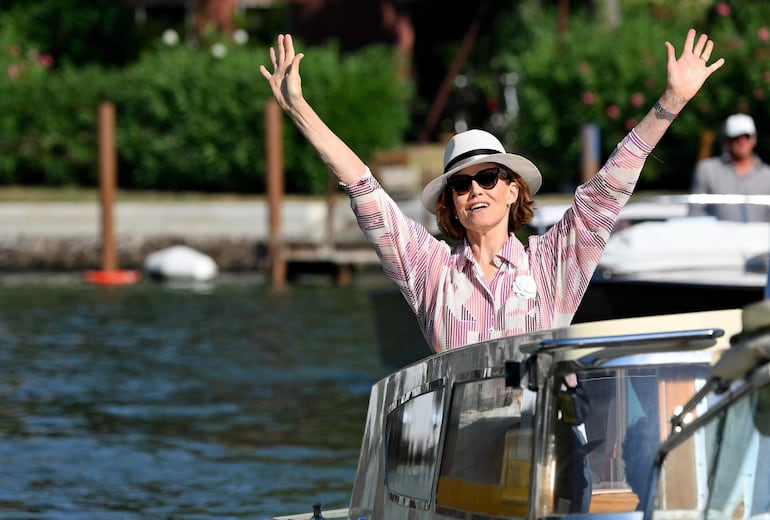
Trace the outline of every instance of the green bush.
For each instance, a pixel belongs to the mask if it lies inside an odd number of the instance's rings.
[[[36,65],[17,77],[0,77],[0,182],[7,184],[94,185],[96,181],[97,150],[96,145],[97,107],[102,100],[113,101],[117,110],[117,141],[120,187],[136,189],[259,192],[264,191],[265,163],[264,105],[272,96],[258,69],[260,64],[269,62],[267,48],[219,45],[220,58],[211,52],[182,46],[158,48],[146,54],[137,63],[121,70],[65,67],[56,73]],[[397,81],[388,50],[374,46],[352,56],[343,56],[332,46],[308,50],[301,69],[306,95],[329,125],[366,159],[374,150],[399,146],[408,120],[408,100],[412,88]],[[309,145],[284,116],[284,159],[287,192],[320,193],[326,189],[327,170]]]
[[[502,106],[500,75],[516,73],[519,112],[498,126],[508,147],[527,155],[542,167],[545,191],[556,191],[580,181],[580,126],[594,122],[601,130],[601,160],[608,156],[617,142],[660,95],[665,84],[666,40],[671,41],[680,53],[687,28],[709,33],[727,63],[685,109],[648,162],[639,185],[643,189],[687,189],[704,131],[718,132],[726,115],[741,111],[753,114],[759,130],[759,154],[770,161],[770,3],[758,1],[732,3],[704,0],[625,0],[621,5],[620,26],[612,27],[599,13],[573,6],[566,32],[560,36],[554,2],[516,2],[498,10],[492,24],[481,33],[463,73],[473,80],[471,88],[485,97],[479,105],[484,112]],[[34,8],[19,25],[0,9],[0,160],[0,184],[93,185],[96,181],[96,111],[100,101],[107,98],[117,105],[118,127],[119,182],[123,188],[259,192],[264,189],[264,107],[271,94],[257,67],[269,60],[266,47],[228,45],[224,57],[214,58],[209,48],[163,47],[150,48],[138,61],[121,69],[61,65],[41,49],[42,31],[24,32]],[[366,160],[376,149],[397,147],[409,132],[409,110],[419,105],[410,86],[397,81],[390,51],[374,46],[355,54],[342,55],[334,45],[309,49],[297,45],[308,55],[301,67],[306,96],[328,124]],[[327,170],[288,119],[284,118],[284,150],[287,191],[299,193],[321,193],[326,187]],[[453,105],[465,94],[455,91]]]

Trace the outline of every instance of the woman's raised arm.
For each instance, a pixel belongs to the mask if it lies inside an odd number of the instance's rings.
[[[295,52],[292,37],[288,35],[278,35],[276,46],[269,49],[273,68],[272,73],[262,64],[259,71],[268,82],[279,105],[316,150],[320,157],[339,181],[345,184],[353,184],[364,176],[366,165],[323,121],[303,97],[299,65],[305,54]]]

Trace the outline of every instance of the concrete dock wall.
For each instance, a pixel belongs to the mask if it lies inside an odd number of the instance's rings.
[[[148,253],[175,244],[185,244],[213,257],[222,271],[262,269],[266,262],[266,245],[269,238],[268,207],[264,200],[150,202],[118,201],[112,209],[120,268],[138,269]],[[100,204],[95,202],[0,202],[0,271],[89,269],[99,267],[101,242]],[[350,251],[361,250],[360,262],[377,262],[354,218],[347,197],[341,196],[334,202],[330,216],[327,201],[322,198],[286,198],[281,209],[281,241],[290,247],[309,249],[328,246],[330,228],[333,236],[333,245]],[[407,214],[422,222],[432,222],[416,198],[398,202]]]

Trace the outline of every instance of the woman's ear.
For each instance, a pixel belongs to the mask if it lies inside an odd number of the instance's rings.
[[[520,190],[518,183],[514,180],[509,183],[508,188],[508,193],[510,197],[507,204],[512,205],[517,202]]]

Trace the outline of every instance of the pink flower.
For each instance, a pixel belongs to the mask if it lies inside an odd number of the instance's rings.
[[[613,119],[617,118],[620,114],[620,110],[618,106],[614,105],[608,105],[605,110],[606,115],[610,118]]]
[[[765,43],[769,41],[770,39],[770,30],[766,27],[763,26],[758,29],[757,33],[757,37],[759,41]]]
[[[14,56],[14,57],[19,56],[21,52],[21,48],[19,45],[15,44],[9,48],[9,55]]]
[[[48,68],[52,66],[54,62],[54,59],[52,55],[48,54],[44,54],[39,57],[38,62],[39,64],[45,68]]]
[[[581,96],[581,101],[586,105],[591,105],[595,103],[596,98],[595,94],[589,91],[584,91]]]
[[[645,102],[645,98],[643,94],[636,92],[630,96],[630,101],[631,105],[635,108],[640,108]]]
[[[628,130],[632,129],[637,125],[638,121],[634,118],[629,118],[625,121],[625,125]]]
[[[730,6],[725,2],[720,2],[716,4],[715,9],[716,13],[720,16],[725,17],[729,15],[730,13]]]
[[[7,74],[10,79],[13,80],[17,78],[19,74],[20,70],[18,65],[16,64],[12,64],[14,65],[9,66],[7,70]]]

